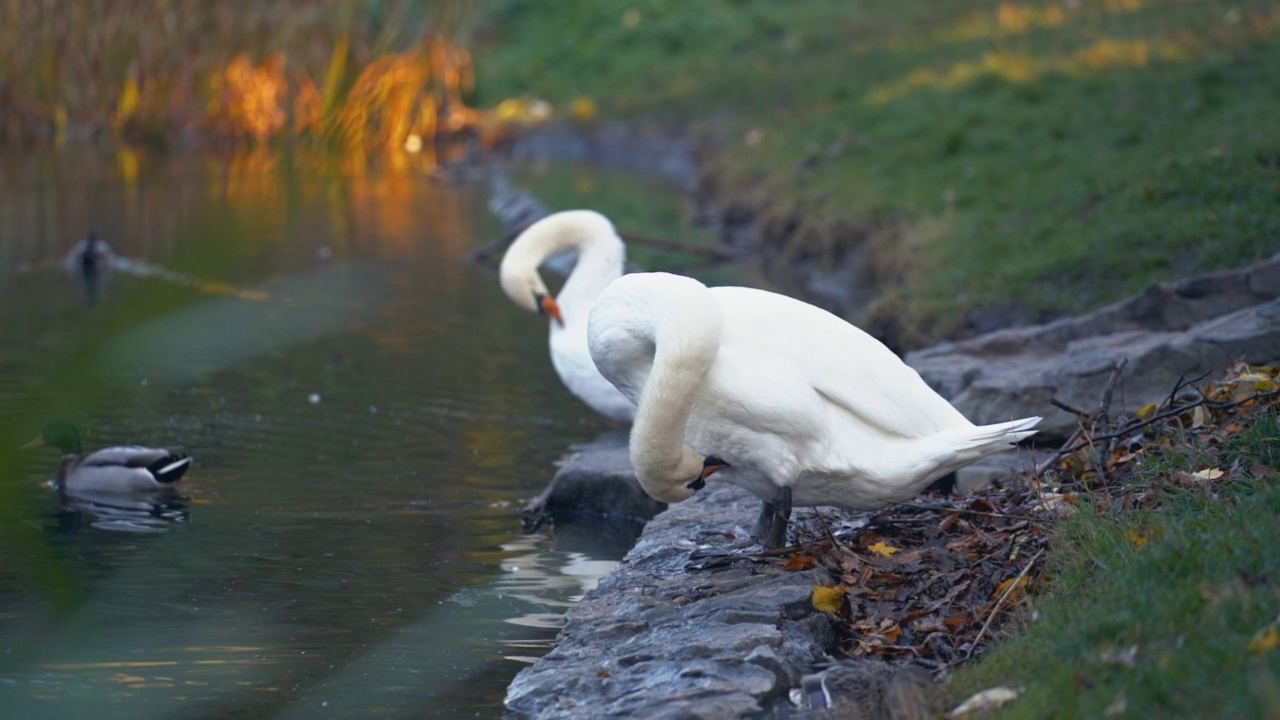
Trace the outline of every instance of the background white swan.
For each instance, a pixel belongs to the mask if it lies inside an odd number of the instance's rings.
[[[692,278],[661,273],[623,275],[600,294],[589,321],[589,351],[601,373],[639,405],[630,438],[630,457],[642,485],[654,498],[671,503],[688,498],[711,472],[752,492],[766,502],[755,532],[768,549],[784,543],[791,505],[834,505],[852,509],[871,509],[910,499],[939,477],[1033,434],[1039,416],[987,426],[974,426],[878,340],[832,314],[795,299],[765,291],[735,287],[708,288]]]
[[[547,315],[551,320],[549,342],[552,364],[565,386],[576,396],[598,413],[614,420],[631,421],[636,406],[602,376],[592,361],[587,346],[587,326],[589,314],[599,293],[612,281],[622,275],[625,259],[625,247],[610,221],[601,214],[586,209],[555,213],[539,220],[522,232],[506,251],[499,269],[500,283],[507,296],[521,308]],[[537,269],[550,255],[563,250],[576,250],[577,262],[557,296],[552,298]]]

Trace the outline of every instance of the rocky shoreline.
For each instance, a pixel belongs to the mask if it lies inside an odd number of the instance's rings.
[[[565,457],[549,489],[526,509],[526,529],[544,514],[563,517],[579,513],[632,518],[654,516],[622,563],[568,613],[554,650],[518,675],[509,687],[506,702],[509,718],[650,717],[735,718],[789,706],[788,694],[800,688],[803,677],[833,663],[839,637],[834,619],[812,607],[812,587],[833,581],[827,568],[787,569],[781,559],[741,558],[727,564],[700,562],[699,555],[720,553],[737,538],[747,538],[759,501],[736,487],[713,487],[665,510],[641,492],[626,460],[625,433],[613,432]],[[1109,362],[1133,352],[1152,377],[1131,378],[1124,403],[1159,402],[1167,377],[1148,368],[1161,357],[1189,360],[1170,371],[1185,374],[1247,354],[1254,363],[1280,362],[1280,256],[1237,271],[1205,275],[1161,285],[1083,318],[996,333],[923,351],[909,358],[940,391],[965,409],[966,389],[991,388],[1002,364],[1029,356],[1041,373],[1006,371],[1010,383],[1002,407],[1033,401],[1035,407],[1007,411],[1028,414],[1064,390],[1050,380],[1071,377],[1080,405],[1102,393],[1106,372],[1074,373],[1088,357],[1080,348],[1093,348]],[[967,491],[1041,460],[1036,454],[1009,453],[967,468],[956,486]],[[910,717],[882,705],[852,708],[844,717]],[[878,660],[863,660],[860,665],[882,667],[891,682],[893,669]],[[1142,327],[1143,318],[1158,318],[1160,326]],[[1090,336],[1081,328],[1099,329],[1100,335]],[[1050,428],[1066,428],[1061,419]]]
[[[762,711],[767,704],[780,699],[819,663],[831,662],[837,636],[831,619],[811,606],[812,585],[829,583],[829,574],[821,567],[799,572],[785,570],[780,562],[739,560],[714,568],[698,566],[697,554],[718,551],[732,542],[725,533],[744,538],[759,508],[758,500],[734,486],[711,487],[654,518],[620,565],[568,612],[554,650],[520,673],[509,686],[506,702],[509,718],[656,717],[735,718]]]
[[[530,531],[547,519],[579,514],[652,519],[622,563],[569,612],[554,649],[512,680],[505,700],[508,718],[651,717],[729,718],[794,709],[787,697],[806,676],[834,662],[838,639],[835,620],[811,605],[812,586],[830,584],[832,576],[826,568],[787,569],[779,558],[704,563],[698,557],[723,550],[736,538],[745,538],[758,510],[758,500],[735,487],[714,486],[667,510],[641,492],[626,462],[625,435],[617,434],[576,450],[564,459],[550,487],[525,509],[524,525]],[[1047,416],[1046,438],[1067,436],[1077,419],[1065,407],[1091,411],[1118,357],[1130,358],[1117,401],[1130,408],[1164,399],[1179,377],[1214,369],[1243,354],[1256,364],[1280,362],[1280,255],[1246,268],[1154,285],[1144,292],[1085,316],[991,333],[918,351],[907,359],[938,390],[977,423],[1038,414]],[[1023,451],[1004,455],[959,472],[956,486],[966,491],[1041,460]],[[688,193],[695,166],[658,156],[656,143],[637,142],[649,165],[640,169],[665,175]],[[840,717],[913,717],[879,701],[844,709]],[[589,155],[591,143],[569,136],[547,140]],[[741,229],[728,222],[721,233],[731,246]],[[859,661],[868,667],[889,668],[881,661]]]

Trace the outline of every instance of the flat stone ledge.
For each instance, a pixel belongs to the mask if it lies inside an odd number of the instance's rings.
[[[771,701],[784,698],[815,666],[831,662],[837,636],[831,620],[810,605],[812,586],[831,582],[826,570],[786,571],[779,564],[742,560],[714,569],[689,569],[691,552],[706,546],[698,538],[723,546],[732,542],[724,533],[745,539],[759,509],[759,501],[738,487],[715,484],[654,518],[621,564],[569,611],[555,648],[512,680],[506,699],[507,719],[625,717],[738,718],[763,709]]]

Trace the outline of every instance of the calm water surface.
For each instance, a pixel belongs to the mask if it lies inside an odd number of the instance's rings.
[[[546,355],[545,323],[510,306],[491,271],[466,264],[465,252],[502,234],[485,209],[487,189],[432,182],[419,168],[352,159],[254,153],[229,158],[84,153],[83,149],[0,156],[0,590],[0,706],[5,717],[341,717],[498,716],[505,685],[521,666],[548,649],[563,612],[626,552],[632,528],[520,535],[518,501],[541,490],[567,444],[588,441],[606,428],[559,385]],[[87,449],[124,442],[183,446],[197,459],[176,497],[132,505],[57,498],[47,483],[57,462],[55,450],[14,450],[57,416],[79,424]],[[596,206],[638,232],[677,234],[683,208],[658,182],[549,165],[520,178],[554,207]],[[65,273],[61,258],[92,227],[131,265],[91,290]]]

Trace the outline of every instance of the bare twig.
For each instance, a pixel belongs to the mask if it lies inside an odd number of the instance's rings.
[[[718,262],[741,260],[745,253],[719,245],[706,245],[686,243],[625,232],[619,232],[620,237],[629,244],[651,247],[656,249],[709,258]],[[466,259],[471,263],[483,265],[492,265],[497,256],[503,253],[506,249],[525,228],[518,228],[499,239],[472,250],[467,254]]]
[[[641,245],[662,250],[678,252],[686,254],[708,256],[724,261],[741,259],[742,253],[735,250],[717,245],[706,245],[686,243],[619,231],[620,237],[629,244]]]
[[[921,510],[945,513],[961,513],[977,515],[996,518],[1006,518],[1022,520],[1031,520],[1032,518],[1025,516],[983,511],[979,511],[965,508],[950,506],[932,506],[905,502],[900,503],[896,503],[896,506],[905,507]]]
[[[981,640],[985,635],[995,617],[1008,597],[1027,574],[1033,565],[1044,552],[1044,548],[1040,548],[1031,558],[1026,565],[1005,590],[995,604],[979,632],[971,644],[964,661],[971,659]]]
[[[1121,373],[1128,363],[1128,356],[1122,356],[1116,363],[1104,389],[1103,396],[1092,427],[1095,431],[1099,429],[1106,430],[1109,426],[1109,410],[1114,390]],[[1103,439],[1098,458],[1100,470],[1105,474],[1106,468],[1106,462],[1110,449],[1111,444],[1110,439]]]
[[[1251,395],[1240,400],[1227,403],[1216,403],[1203,399],[1188,403],[1154,415],[1144,420],[1128,424],[1117,431],[1103,435],[1088,438],[1063,451],[1059,451],[1063,456],[1099,441],[1119,438],[1129,434],[1161,420],[1181,414],[1202,405],[1216,411],[1228,410],[1242,405],[1250,401],[1265,399],[1280,394],[1280,389]]]
[[[1078,416],[1088,416],[1087,412],[1071,406],[1056,398],[1050,398],[1050,404],[1060,409]]]
[[[489,265],[491,258],[500,254],[513,242],[515,238],[523,228],[518,230],[508,233],[501,238],[469,251],[466,256],[466,260],[471,263],[483,265]]]
[[[1195,378],[1188,380],[1185,374],[1181,374],[1178,381],[1164,402],[1161,403],[1159,407],[1169,406],[1172,407],[1177,398],[1178,393],[1185,387],[1189,385],[1198,386],[1213,370],[1207,370]]]

